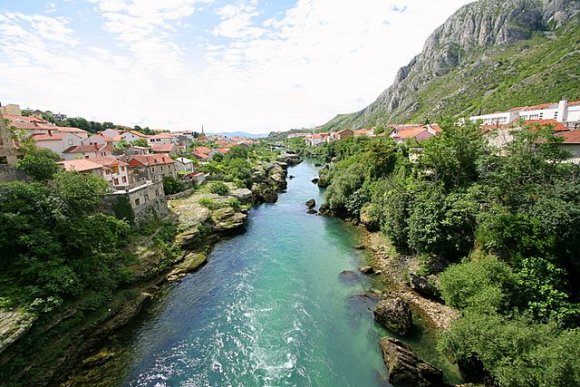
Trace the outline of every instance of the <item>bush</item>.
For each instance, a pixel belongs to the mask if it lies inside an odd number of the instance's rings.
[[[496,311],[505,310],[511,300],[511,296],[516,283],[516,279],[510,267],[493,256],[488,256],[481,259],[453,265],[446,269],[440,276],[440,285],[442,296],[446,303],[452,307],[462,309],[470,307],[487,311],[491,310]]]
[[[230,191],[228,187],[225,183],[221,182],[218,181],[211,184],[210,191],[211,193],[216,194],[222,196],[229,194]]]
[[[59,169],[56,163],[59,159],[58,155],[49,149],[37,148],[32,148],[24,157],[23,159],[18,162],[16,167],[33,178],[38,181],[46,181],[51,179],[57,173]]]
[[[171,176],[167,176],[163,177],[163,186],[165,195],[172,195],[181,192],[182,188],[180,183],[174,178]]]

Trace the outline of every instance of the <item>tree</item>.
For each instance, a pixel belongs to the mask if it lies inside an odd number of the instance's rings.
[[[141,147],[145,147],[148,148],[149,146],[149,144],[146,139],[140,138],[139,139],[132,141],[132,145]]]
[[[19,160],[16,167],[38,181],[45,181],[50,180],[59,169],[56,163],[59,159],[59,156],[51,150],[42,148],[34,148],[29,150],[22,160]]]
[[[225,183],[221,182],[218,181],[211,184],[210,188],[210,192],[221,196],[227,195],[230,191],[228,187]]]

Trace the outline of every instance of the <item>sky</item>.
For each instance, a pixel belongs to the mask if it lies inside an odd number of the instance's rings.
[[[83,117],[97,121],[111,121],[117,124],[175,130],[199,130],[203,124],[206,131],[241,131],[261,133],[322,125],[339,113],[348,113],[360,110],[375,100],[392,82],[398,69],[420,52],[427,37],[455,11],[472,0],[94,0],[0,0],[0,102]]]

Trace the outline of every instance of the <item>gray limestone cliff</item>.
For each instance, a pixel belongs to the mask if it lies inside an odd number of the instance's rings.
[[[533,38],[534,34],[553,31],[575,19],[580,8],[580,2],[571,0],[481,0],[462,7],[442,25],[434,31],[425,43],[423,51],[398,71],[393,84],[379,96],[376,101],[361,111],[348,115],[339,115],[321,128],[334,130],[350,127],[355,128],[390,123],[401,123],[414,116],[415,112],[426,108],[420,104],[427,102],[422,92],[468,61],[472,62],[474,51],[484,60],[486,55],[486,48],[508,46]],[[446,106],[433,106],[440,109]],[[457,92],[454,88],[449,93]]]

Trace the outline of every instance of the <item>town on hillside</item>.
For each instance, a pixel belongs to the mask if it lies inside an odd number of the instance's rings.
[[[0,105],[0,181],[8,181],[23,178],[14,166],[24,157],[23,144],[28,143],[39,149],[45,149],[54,152],[59,158],[58,164],[63,170],[95,175],[103,178],[109,184],[111,198],[125,197],[130,204],[137,220],[142,215],[152,212],[163,213],[167,211],[163,181],[175,181],[177,185],[185,187],[203,183],[207,176],[198,167],[215,157],[223,157],[235,146],[248,146],[254,144],[256,140],[239,137],[229,137],[221,135],[206,135],[205,132],[183,131],[177,132],[142,130],[138,127],[134,128],[123,127],[107,128],[93,133],[80,128],[69,126],[59,126],[56,122],[66,122],[67,116],[62,114],[51,115],[51,120],[47,120],[44,112],[39,110],[31,111],[23,111],[18,104]]]
[[[501,147],[513,140],[512,131],[520,128],[525,125],[538,125],[551,127],[554,134],[562,140],[555,145],[570,154],[569,162],[580,164],[580,101],[568,101],[564,99],[558,102],[549,102],[531,106],[514,107],[506,111],[468,117],[473,122],[480,122],[482,130],[491,146]],[[441,133],[442,129],[437,123],[431,124],[414,124],[388,125],[384,128],[380,127],[353,129],[346,128],[335,132],[324,132],[314,133],[302,131],[288,134],[287,139],[302,138],[308,146],[313,147],[350,137],[390,137],[398,144],[409,141],[420,143]]]

